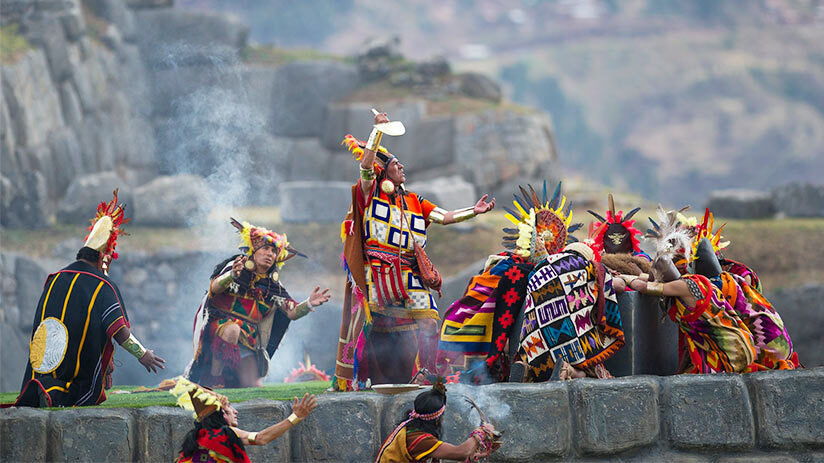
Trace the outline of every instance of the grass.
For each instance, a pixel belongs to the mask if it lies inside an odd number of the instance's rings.
[[[10,24],[0,28],[0,63],[7,64],[13,64],[23,56],[31,47],[27,39],[18,33],[18,24]]]
[[[312,60],[327,60],[346,61],[348,58],[338,56],[311,49],[288,49],[275,47],[264,45],[251,45],[246,47],[241,51],[241,55],[246,63],[278,67],[295,61]]]
[[[259,388],[220,389],[220,393],[226,395],[233,404],[254,399],[284,400],[289,401],[294,397],[301,396],[305,393],[316,394],[321,394],[330,387],[330,383],[326,381],[312,381],[314,382],[269,384]],[[167,406],[174,407],[176,399],[169,393],[164,391],[156,392],[146,392],[134,393],[136,386],[115,386],[107,392],[107,400],[94,408],[141,408],[151,406]],[[19,393],[12,393],[0,393],[0,403],[6,403],[13,402]],[[131,393],[117,393],[117,391],[127,391]]]

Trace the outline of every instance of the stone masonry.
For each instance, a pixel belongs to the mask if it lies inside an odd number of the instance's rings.
[[[477,413],[471,412],[461,396],[467,395],[479,403],[503,435],[503,447],[489,460],[499,462],[583,461],[814,462],[824,459],[824,368],[748,374],[690,375],[665,377],[639,376],[608,380],[581,379],[541,384],[500,384],[480,387],[450,386],[443,440],[459,444],[478,423]],[[0,414],[1,461],[172,461],[192,421],[190,411],[167,407],[151,407],[140,409],[37,410],[13,407]],[[410,407],[416,392],[389,397],[369,392],[322,394],[318,408],[309,418],[268,446],[250,448],[252,461],[297,461],[354,462],[372,461],[383,439]],[[289,412],[288,403],[259,399],[237,404],[240,428],[259,430],[284,418]]]

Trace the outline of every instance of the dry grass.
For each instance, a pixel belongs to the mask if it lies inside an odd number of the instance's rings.
[[[7,64],[13,64],[23,56],[31,47],[27,39],[18,33],[18,24],[10,24],[0,28],[0,63]]]

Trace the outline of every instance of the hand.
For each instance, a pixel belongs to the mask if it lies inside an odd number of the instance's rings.
[[[237,279],[240,275],[242,270],[244,269],[244,265],[247,259],[247,256],[238,256],[234,261],[232,265],[232,275]]]
[[[299,403],[297,396],[293,399],[292,408],[292,412],[296,414],[301,420],[305,418],[313,410],[318,406],[316,396],[305,393],[305,394]]]
[[[379,113],[375,115],[374,119],[374,123],[377,124],[385,123],[390,122],[390,121],[386,113]]]
[[[154,354],[152,350],[147,350],[145,354],[138,361],[145,367],[148,372],[158,373],[158,369],[164,369],[165,360]]]
[[[474,214],[479,215],[485,213],[493,209],[495,205],[495,198],[493,197],[491,201],[487,203],[486,200],[490,195],[486,194],[482,196],[473,208]]]
[[[319,306],[328,301],[331,297],[329,293],[330,289],[328,288],[324,289],[321,293],[319,285],[313,291],[309,297],[309,301],[312,306],[315,307]]]

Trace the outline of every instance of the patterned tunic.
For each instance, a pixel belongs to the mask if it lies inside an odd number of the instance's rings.
[[[704,297],[697,301],[695,307],[686,307],[679,298],[670,298],[669,317],[679,325],[679,348],[688,353],[691,365],[685,372],[690,373],[746,372],[757,356],[752,334],[747,327],[724,298],[720,290],[711,284],[707,278],[699,275],[685,275],[681,278],[692,280]]]
[[[230,428],[225,427],[220,429],[203,429],[199,430],[197,439],[198,447],[191,456],[185,457],[182,452],[175,461],[181,463],[251,463],[245,449],[230,441],[228,437],[227,433],[234,433]]]
[[[442,460],[428,456],[443,444],[443,442],[431,434],[422,431],[408,430],[405,425],[392,433],[383,444],[376,459],[376,463],[404,463],[417,462],[438,463]]]
[[[372,190],[365,200],[360,194],[357,202],[363,216],[364,252],[368,258],[365,263],[365,271],[368,290],[364,297],[376,313],[398,318],[416,319],[425,318],[438,318],[436,302],[428,290],[421,282],[414,255],[414,247],[413,240],[422,247],[426,246],[427,239],[426,230],[429,223],[429,215],[437,206],[413,193],[407,192],[402,199],[398,194],[393,201],[382,191],[375,195],[376,182],[373,184]],[[406,217],[402,219],[402,210]]]
[[[48,277],[36,309],[33,325],[29,359],[17,405],[39,406],[38,390],[45,392],[47,406],[79,406],[99,404],[107,398],[103,387],[110,387],[111,378],[113,346],[111,339],[123,326],[130,326],[118,287],[102,273],[85,262],[78,261]]]

